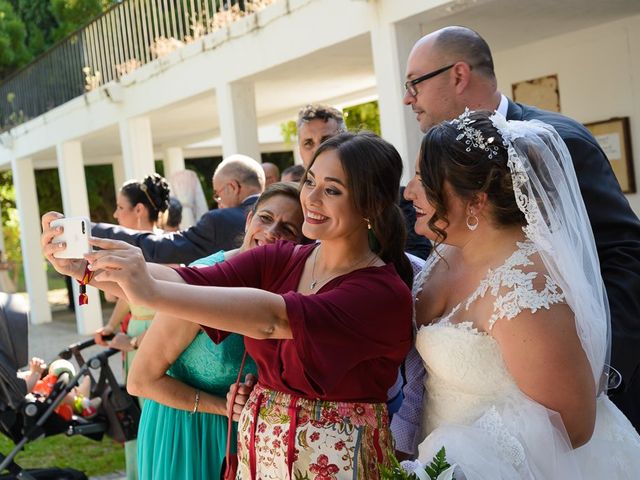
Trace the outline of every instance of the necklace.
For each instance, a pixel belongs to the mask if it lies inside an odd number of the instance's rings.
[[[309,290],[314,290],[317,285],[321,285],[336,277],[349,272],[355,270],[358,265],[368,258],[369,260],[363,269],[369,266],[374,262],[377,255],[372,252],[372,254],[360,259],[348,268],[328,276],[323,279],[315,279],[315,270],[317,261],[318,253],[321,247],[322,246],[318,246],[315,251],[313,266],[312,268],[311,281],[309,285]]]

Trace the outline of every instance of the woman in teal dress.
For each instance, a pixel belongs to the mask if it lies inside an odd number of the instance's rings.
[[[166,180],[159,175],[153,174],[146,177],[141,181],[131,180],[124,183],[117,195],[116,206],[113,216],[120,226],[141,231],[155,231],[159,217],[169,206],[170,189]],[[127,304],[125,300],[119,299],[109,320],[106,325],[95,332],[95,339],[97,344],[119,349],[124,352],[124,374],[126,379],[139,345],[155,314],[154,310],[141,306]],[[126,480],[136,480],[138,467],[136,456],[137,450],[136,439],[125,443]],[[112,341],[106,342],[101,336],[115,334],[121,323],[130,311],[131,315],[125,333],[117,333]]]
[[[240,335],[232,334],[217,345],[195,324],[164,317],[154,321],[146,334],[128,378],[128,389],[133,393],[146,398],[138,433],[138,470],[140,479],[175,479],[188,480],[220,478],[226,450],[227,424],[225,395],[236,379],[244,351],[244,341]],[[191,266],[208,266],[225,260],[256,246],[271,243],[281,239],[299,241],[303,239],[301,229],[303,218],[296,185],[277,182],[265,190],[248,216],[245,235],[241,247],[233,251],[219,252],[195,262]],[[243,373],[256,373],[255,364],[248,358]],[[231,452],[235,452],[236,440],[234,427]]]

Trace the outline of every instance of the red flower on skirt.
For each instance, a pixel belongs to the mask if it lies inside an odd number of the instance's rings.
[[[317,459],[317,463],[310,464],[309,469],[311,472],[316,474],[313,480],[336,480],[335,474],[339,472],[339,467],[334,464],[330,464],[327,455],[321,454]]]

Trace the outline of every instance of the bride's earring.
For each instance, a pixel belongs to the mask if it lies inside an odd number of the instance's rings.
[[[472,231],[476,230],[479,224],[479,220],[477,216],[472,213],[467,216],[466,221],[466,225],[469,230]]]

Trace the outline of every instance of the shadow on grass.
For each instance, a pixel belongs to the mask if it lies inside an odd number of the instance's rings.
[[[49,467],[72,468],[82,471],[88,476],[104,475],[118,471],[124,471],[124,447],[106,436],[100,443],[81,436],[67,437],[63,435],[57,435],[28,443],[23,451],[17,456],[16,461],[22,468],[44,468]],[[14,445],[8,438],[0,434],[0,452],[6,455],[13,449]]]

